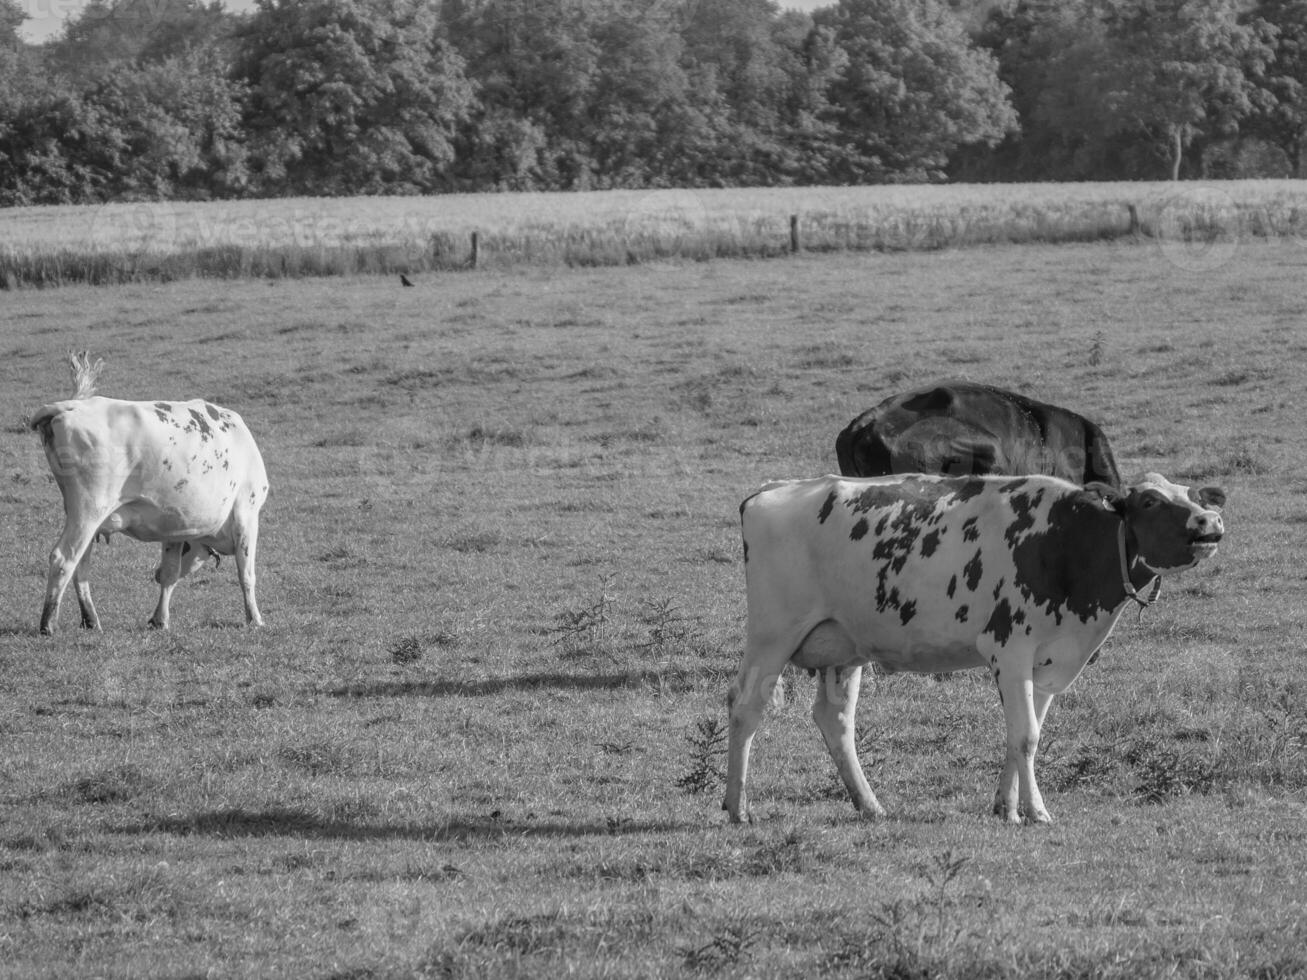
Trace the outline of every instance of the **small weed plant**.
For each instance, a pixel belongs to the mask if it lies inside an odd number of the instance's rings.
[[[726,726],[716,717],[708,716],[698,719],[693,730],[686,737],[690,750],[689,765],[686,772],[676,782],[677,787],[689,794],[694,795],[707,792],[721,785],[724,781],[724,774],[717,760],[726,753]]]

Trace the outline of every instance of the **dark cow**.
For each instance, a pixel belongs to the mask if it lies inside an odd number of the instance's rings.
[[[1099,481],[1117,489],[1122,483],[1109,442],[1098,426],[1075,412],[986,384],[953,380],[893,396],[855,418],[837,437],[836,451],[842,475],[864,477],[916,472],[952,475],[1041,474],[1056,476],[1081,485]]]
[[[1068,688],[1126,608],[1155,577],[1187,569],[1215,553],[1224,529],[1219,510],[1225,494],[1217,488],[1189,489],[1151,473],[1121,492],[1100,484],[1088,489],[1048,476],[951,478],[921,475],[846,480],[834,476],[770,484],[741,504],[747,589],[747,632],[742,664],[730,690],[729,752],[725,807],[732,821],[749,820],[745,789],[749,749],[766,703],[787,663],[821,674],[813,716],[858,811],[871,817],[883,814],[855,755],[854,716],[863,666],[874,662],[884,672],[939,673],[974,667],[988,667],[997,685],[1006,721],[1007,752],[994,810],[1011,822],[1050,820],[1035,781],[1033,765],[1041,727],[1052,697]]]

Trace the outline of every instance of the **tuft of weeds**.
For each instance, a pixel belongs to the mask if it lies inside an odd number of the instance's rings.
[[[1089,351],[1089,362],[1090,366],[1098,366],[1103,362],[1105,347],[1105,337],[1104,333],[1101,329],[1096,331],[1092,339]]]
[[[956,896],[956,884],[969,858],[955,855],[951,848],[933,857],[917,871],[924,886],[917,895],[881,904],[880,909],[872,913],[870,936],[862,929],[843,936],[842,947],[827,955],[821,964],[824,971],[856,969],[867,971],[861,975],[882,980],[925,980],[929,978],[977,975],[981,966],[975,945],[981,941],[991,945],[994,937],[983,937],[959,912],[963,902],[989,905],[988,894]]]
[[[130,763],[124,763],[73,780],[65,789],[65,795],[80,803],[101,804],[125,802],[138,796],[148,786],[148,779],[140,768]]]
[[[705,942],[695,945],[678,947],[678,952],[682,957],[686,967],[696,971],[713,972],[736,965],[747,958],[763,933],[759,927],[743,921],[726,924]]]
[[[402,637],[391,645],[388,652],[392,662],[398,665],[403,665],[415,663],[421,660],[424,652],[423,638],[415,634],[409,634]]]
[[[1210,793],[1221,780],[1221,771],[1214,753],[1204,756],[1148,741],[1140,740],[1128,747],[1124,758],[1136,771],[1137,781],[1133,789],[1135,797],[1145,803],[1163,803],[1172,798]]]
[[[296,745],[282,746],[277,753],[278,759],[286,766],[312,776],[337,775],[349,772],[353,766],[355,753],[352,748],[328,741],[314,741]]]
[[[690,764],[688,770],[675,782],[678,788],[691,795],[703,793],[723,784],[725,775],[715,759],[726,752],[726,726],[716,717],[708,716],[698,719],[694,728],[686,737],[690,747]]]
[[[658,657],[666,657],[688,654],[708,657],[715,649],[702,635],[700,622],[682,613],[674,597],[643,600],[639,614],[640,621],[649,629],[647,637],[635,645],[642,654]]]
[[[598,596],[588,603],[581,606],[562,610],[555,617],[555,623],[547,630],[554,637],[552,642],[568,653],[574,654],[590,652],[601,647],[607,638],[614,599],[601,590]]]

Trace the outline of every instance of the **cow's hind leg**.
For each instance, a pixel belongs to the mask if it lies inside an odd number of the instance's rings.
[[[170,628],[170,601],[172,593],[181,576],[181,563],[184,550],[187,546],[185,542],[175,541],[162,543],[160,564],[155,573],[155,578],[160,587],[160,596],[155,610],[148,621],[148,627],[165,630]]]
[[[1019,672],[1010,667],[996,677],[1005,717],[1007,738],[1005,763],[995,800],[994,811],[1010,823],[1019,824],[1023,818],[1030,823],[1049,823],[1052,819],[1045,806],[1034,775],[1034,762],[1043,721],[1052,698],[1050,694],[1035,691],[1029,673],[1019,677]]]
[[[855,730],[855,713],[860,690],[862,672],[860,667],[826,668],[820,672],[817,692],[812,711],[813,716],[834,762],[855,806],[862,815],[868,817],[882,817],[886,814],[871,789],[856,755]]]
[[[255,565],[257,545],[259,516],[256,509],[237,516],[234,522],[234,549],[238,578],[243,598],[247,625],[262,626],[263,622],[256,600],[256,578]]]
[[[64,593],[77,573],[78,567],[90,546],[103,519],[100,515],[84,509],[66,510],[65,526],[49,557],[49,566],[44,603],[40,623],[40,633],[51,636],[56,630],[59,611]],[[86,608],[83,606],[83,621],[86,621]],[[79,585],[79,598],[82,593]],[[89,591],[86,595],[89,602]]]
[[[94,539],[86,549],[74,572],[73,580],[81,614],[81,624],[85,629],[100,630],[101,624],[91,596],[89,581],[90,560],[94,549]]]
[[[761,721],[766,704],[770,701],[788,655],[777,664],[772,665],[775,658],[757,655],[755,645],[751,642],[746,648],[743,663],[728,692],[727,701],[729,710],[727,776],[723,808],[733,823],[752,822],[745,786],[752,740]]]

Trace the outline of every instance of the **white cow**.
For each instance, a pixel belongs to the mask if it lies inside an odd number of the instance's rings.
[[[170,598],[176,583],[209,556],[234,555],[248,623],[263,625],[255,597],[255,560],[259,514],[268,492],[267,475],[257,445],[239,414],[201,400],[136,402],[94,396],[94,385],[103,361],[90,362],[86,352],[68,355],[76,386],[74,398],[44,406],[32,416],[29,427],[38,432],[51,470],[64,498],[65,526],[51,554],[40,629],[43,634],[55,633],[61,599],[71,579],[75,584],[84,628],[101,628],[86,578],[94,538],[120,532],[138,540],[162,542],[161,561],[154,575],[161,595],[148,625],[168,629]]]
[[[857,809],[866,816],[884,815],[855,754],[854,719],[863,665],[875,662],[882,670],[933,673],[987,666],[996,681],[1006,721],[1007,751],[994,808],[1010,822],[1051,820],[1037,787],[1033,764],[1043,721],[1053,695],[1066,690],[1108,635],[1125,607],[1158,576],[1183,570],[1214,554],[1225,527],[1219,512],[1225,493],[1213,487],[1193,491],[1151,474],[1120,492],[1099,483],[1085,489],[1052,476],[947,478],[912,474],[868,479],[830,477],[770,484],[741,504],[747,591],[747,638],[742,664],[729,692],[729,755],[724,808],[733,822],[750,819],[745,791],[750,743],[786,662],[821,674],[812,715]]]

